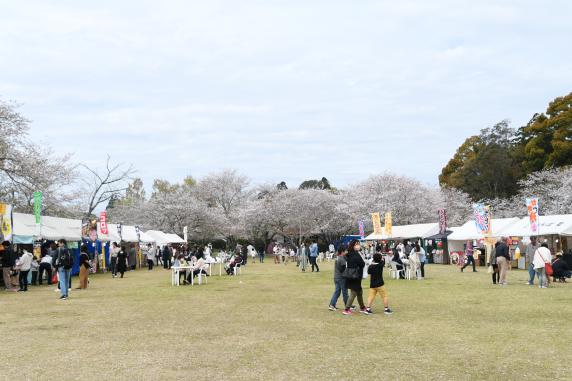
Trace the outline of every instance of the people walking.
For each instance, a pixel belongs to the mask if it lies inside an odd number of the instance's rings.
[[[537,273],[534,267],[534,257],[536,252],[540,246],[537,241],[537,236],[530,236],[530,243],[526,246],[525,250],[525,254],[526,260],[529,264],[528,269],[529,275],[529,279],[527,283],[529,285],[534,285],[534,278]]]
[[[466,267],[470,264],[472,264],[473,270],[473,272],[477,272],[474,257],[474,253],[473,242],[469,239],[466,244],[465,255],[465,265],[461,268],[461,272],[463,272]]]
[[[367,312],[371,314],[373,312],[371,308],[375,299],[375,296],[379,294],[383,302],[385,314],[392,314],[392,311],[389,307],[388,298],[383,278],[383,269],[384,265],[381,253],[375,253],[373,256],[373,261],[368,267],[367,271],[370,276],[370,287],[367,306]],[[419,256],[417,247],[415,249],[418,256]]]
[[[78,289],[87,289],[88,285],[88,275],[91,268],[90,260],[87,247],[85,244],[81,244],[80,255],[79,261],[80,259],[79,280],[80,284]]]
[[[312,269],[312,272],[314,272],[314,268],[317,272],[319,272],[319,268],[317,263],[318,253],[319,255],[318,250],[319,251],[317,243],[313,240],[311,245],[309,249],[310,253],[310,261]]]
[[[510,258],[509,251],[507,243],[507,237],[502,237],[500,242],[495,251],[495,255],[496,259],[499,269],[500,275],[498,284],[504,286],[509,285],[506,279],[510,264]]]
[[[551,263],[551,253],[546,243],[543,243],[536,251],[533,258],[533,263],[535,271],[539,280],[539,288],[548,288],[548,275],[546,271],[546,265]]]
[[[59,281],[60,295],[61,293],[60,299],[65,300],[68,298],[70,285],[71,271],[73,264],[73,258],[68,248],[67,247],[67,243],[65,239],[58,240],[58,249],[54,258],[55,262],[55,266],[57,270]]]
[[[127,270],[128,266],[128,255],[125,246],[121,246],[121,248],[118,253],[117,256],[117,272],[121,273],[120,274],[120,277],[123,278],[124,274]]]
[[[360,307],[360,313],[369,314],[363,300],[363,292],[361,284],[363,276],[363,269],[365,266],[365,262],[359,253],[361,247],[358,240],[352,240],[348,247],[348,253],[346,257],[347,265],[346,269],[344,271],[344,276],[346,280],[346,286],[351,292],[345,306],[344,315],[352,315],[351,308],[356,296]]]
[[[341,293],[344,303],[344,307],[347,303],[348,293],[346,286],[346,281],[342,274],[345,269],[346,265],[346,261],[345,257],[347,253],[347,251],[345,247],[340,246],[338,250],[337,255],[334,266],[334,280],[335,290],[331,298],[329,305],[329,310],[333,311],[337,310],[336,305]]]

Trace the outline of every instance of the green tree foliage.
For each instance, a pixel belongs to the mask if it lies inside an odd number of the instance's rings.
[[[524,168],[527,174],[547,168],[566,166],[572,164],[572,93],[565,96],[557,98],[550,103],[545,113],[539,114],[535,114],[529,123],[521,129],[522,141],[524,145]]]
[[[311,189],[328,190],[332,189],[330,184],[326,177],[322,177],[322,179],[320,180],[307,180],[301,183],[300,187],[298,188],[302,190],[305,189]]]
[[[441,186],[448,186],[462,190],[470,195],[473,200],[478,200],[488,198],[509,197],[515,194],[517,190],[516,182],[522,174],[517,145],[517,132],[510,127],[508,121],[504,120],[491,128],[483,129],[479,135],[470,137],[461,145],[453,157],[443,169],[439,179]]]

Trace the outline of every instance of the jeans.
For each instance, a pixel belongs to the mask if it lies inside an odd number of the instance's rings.
[[[311,256],[310,257],[310,261],[312,268],[312,273],[314,270],[314,266],[316,270],[318,272],[319,272],[319,268],[317,264],[317,257]]]
[[[110,269],[112,273],[113,276],[116,276],[117,274],[117,257],[111,257],[110,262]]]
[[[348,293],[347,289],[345,285],[345,279],[341,278],[343,279],[335,280],[334,279],[335,289],[330,302],[330,305],[335,307],[341,293],[343,299],[344,305],[345,306],[347,302],[348,298]]]
[[[59,284],[60,288],[61,296],[68,296],[68,292],[69,284],[71,276],[71,269],[65,269],[61,266],[58,270]]]
[[[535,274],[537,274],[536,269],[535,271],[534,266],[531,262],[529,265],[528,273],[529,271],[529,283],[530,285],[534,285],[534,282]],[[540,280],[539,275],[537,275],[537,276]]]
[[[260,254],[259,257],[259,259],[260,263],[264,263],[264,254]]]
[[[544,268],[535,269],[535,270],[538,276],[539,282],[539,287],[548,287],[548,279],[545,268]]]
[[[28,280],[28,276],[29,270],[24,271],[20,270],[19,275],[19,284],[20,290],[28,291],[27,290]]]

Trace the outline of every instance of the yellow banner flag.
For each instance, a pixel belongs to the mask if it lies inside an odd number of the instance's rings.
[[[377,213],[372,213],[372,220],[374,232],[375,235],[382,235],[382,226],[379,212],[375,212]]]
[[[386,212],[385,215],[385,232],[388,237],[391,237],[392,235],[392,217],[391,212]]]

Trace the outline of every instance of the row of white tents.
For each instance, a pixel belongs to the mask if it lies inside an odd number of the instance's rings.
[[[19,244],[31,244],[36,240],[42,239],[51,240],[65,239],[68,241],[82,241],[82,220],[43,216],[41,218],[41,224],[37,225],[35,220],[35,216],[30,214],[13,213],[13,242]],[[97,239],[103,242],[137,242],[161,245],[181,243],[185,242],[182,238],[175,234],[162,232],[157,230],[139,231],[139,237],[137,234],[137,230],[135,226],[125,225],[121,225],[121,234],[120,236],[117,224],[107,224],[107,234],[102,234],[101,227],[98,223],[98,232]]]
[[[372,233],[364,239],[368,240],[393,240],[416,239],[423,239],[437,235],[439,232],[439,223],[429,223],[427,224],[418,224],[398,226],[392,227],[392,235]],[[558,236],[567,241],[566,248],[572,248],[572,215],[547,215],[549,216],[538,216],[538,233],[534,235],[546,237],[549,236]],[[532,234],[528,217],[521,218],[515,217],[513,218],[499,218],[491,220],[492,238],[509,237],[529,238]],[[457,251],[467,240],[479,240],[485,238],[477,229],[476,225],[474,220],[470,220],[461,226],[447,228],[452,232],[447,238],[449,245],[449,251]]]

